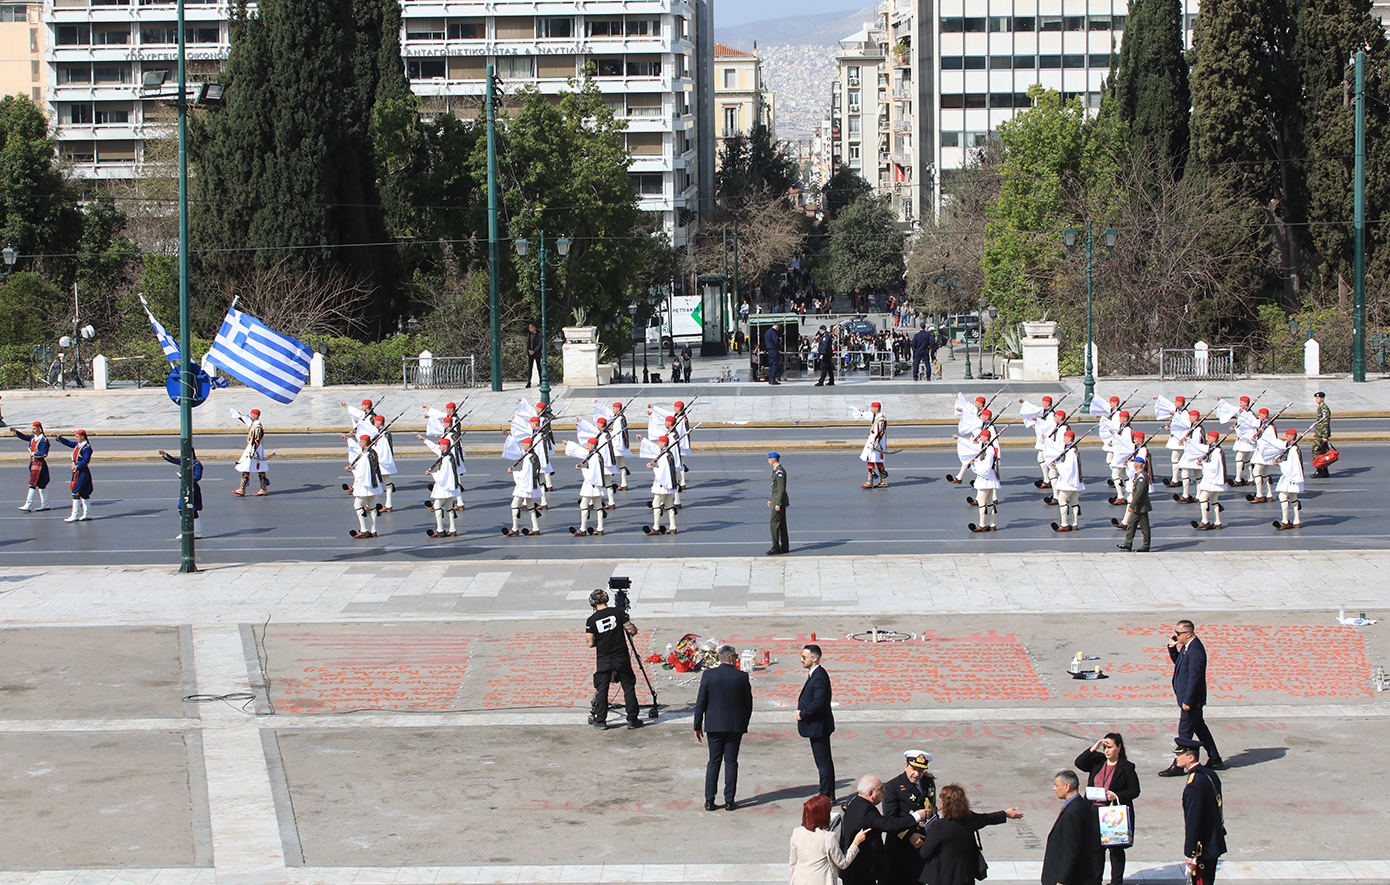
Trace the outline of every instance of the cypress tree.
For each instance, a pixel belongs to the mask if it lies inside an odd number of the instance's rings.
[[[1188,152],[1191,97],[1183,40],[1183,13],[1179,0],[1131,0],[1119,57],[1119,66],[1115,86],[1115,96],[1120,119],[1128,125],[1130,144],[1136,154],[1141,154],[1146,146],[1166,160],[1171,168],[1180,171]]]

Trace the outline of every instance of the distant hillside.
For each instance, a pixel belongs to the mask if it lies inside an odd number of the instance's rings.
[[[861,29],[866,22],[873,22],[876,6],[868,6],[860,10],[770,19],[732,27],[715,28],[715,40],[740,49],[751,50],[755,41],[760,46],[767,44],[811,45],[835,48],[839,40]]]

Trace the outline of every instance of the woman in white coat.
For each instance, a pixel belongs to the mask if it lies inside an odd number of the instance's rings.
[[[837,885],[839,871],[845,869],[858,855],[860,847],[872,831],[867,829],[860,831],[847,851],[841,851],[838,836],[830,830],[830,810],[832,803],[828,796],[818,795],[807,800],[803,808],[802,824],[793,831],[790,841],[790,874],[789,885]]]

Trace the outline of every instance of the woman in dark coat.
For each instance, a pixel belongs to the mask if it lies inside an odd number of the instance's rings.
[[[1075,758],[1075,767],[1090,774],[1086,786],[1106,788],[1106,801],[1093,803],[1099,807],[1115,802],[1130,806],[1130,824],[1134,824],[1133,802],[1140,795],[1141,789],[1135,765],[1127,759],[1122,736],[1117,733],[1109,733]],[[1110,885],[1122,885],[1125,865],[1125,849],[1112,846],[1109,850],[1111,873]],[[1105,848],[1101,847],[1095,862],[1096,876],[1095,885],[1100,885],[1103,878]]]
[[[984,814],[972,812],[964,790],[959,784],[948,784],[939,790],[939,816],[931,822],[919,850],[925,863],[920,881],[929,885],[973,885],[978,868],[980,852],[976,844],[976,832],[983,826],[1003,823],[1005,819],[1019,819],[1024,815],[1016,808]]]

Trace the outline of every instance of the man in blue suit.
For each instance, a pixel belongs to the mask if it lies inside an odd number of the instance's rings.
[[[796,716],[799,736],[808,738],[819,775],[819,794],[835,800],[835,775],[830,743],[830,737],[835,728],[831,704],[832,698],[831,684],[827,673],[820,665],[822,650],[818,645],[807,644],[801,652],[801,663],[809,672],[799,696]]]
[[[1225,766],[1204,718],[1204,708],[1207,698],[1206,676],[1207,658],[1203,642],[1195,635],[1195,626],[1191,620],[1179,620],[1175,626],[1175,631],[1168,643],[1168,651],[1175,668],[1171,684],[1181,711],[1178,727],[1178,738],[1197,738],[1208,751],[1208,761],[1205,767],[1212,770],[1224,770]],[[1176,762],[1158,774],[1165,777],[1182,775],[1184,771]]]
[[[736,807],[736,792],[738,769],[738,755],[743,735],[747,733],[752,711],[753,702],[749,675],[736,667],[738,653],[732,646],[724,645],[718,649],[719,666],[704,672],[701,679],[694,712],[694,733],[698,742],[706,734],[709,753],[705,784],[705,810],[715,811],[715,793],[722,762],[724,770],[724,807],[732,812]]]

